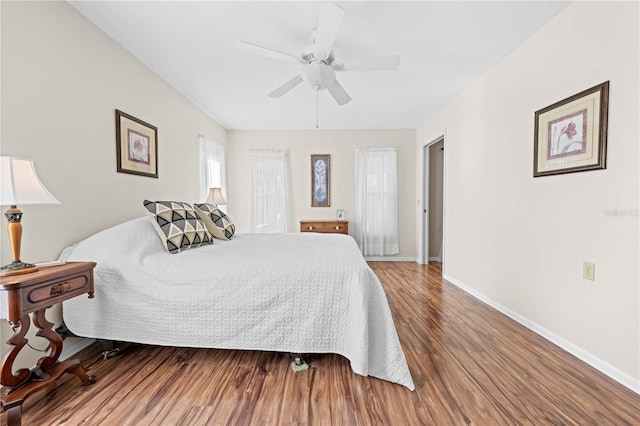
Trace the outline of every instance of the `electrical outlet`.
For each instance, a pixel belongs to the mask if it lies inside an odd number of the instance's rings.
[[[583,278],[588,280],[595,281],[595,264],[590,262],[584,261],[583,264]]]

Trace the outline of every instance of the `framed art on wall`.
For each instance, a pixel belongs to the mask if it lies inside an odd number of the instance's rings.
[[[117,172],[144,176],[158,178],[157,127],[136,118],[119,110],[116,110],[116,140],[117,162]]]
[[[534,177],[599,169],[606,169],[606,157],[609,87],[609,82],[607,81],[535,112],[534,149]]]
[[[330,207],[330,155],[328,154],[317,155],[311,154],[311,207]]]

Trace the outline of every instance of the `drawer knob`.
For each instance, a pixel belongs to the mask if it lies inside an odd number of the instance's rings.
[[[336,226],[335,228],[336,230],[340,230],[340,226]]]
[[[69,282],[65,282],[51,287],[50,292],[50,296],[62,294],[70,290],[71,286]]]
[[[308,228],[308,230],[312,230],[315,228],[312,226],[308,226],[307,230]]]

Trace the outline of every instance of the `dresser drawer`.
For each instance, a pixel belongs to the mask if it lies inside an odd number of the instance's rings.
[[[334,233],[348,234],[348,221],[300,221],[300,232]]]
[[[23,300],[23,309],[26,311],[35,311],[44,307],[47,307],[83,293],[93,293],[93,288],[92,271],[86,271],[86,272],[65,277],[52,281],[47,282],[40,285],[36,285],[22,289],[26,294]]]

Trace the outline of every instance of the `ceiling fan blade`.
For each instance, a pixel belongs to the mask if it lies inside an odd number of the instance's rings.
[[[316,33],[315,45],[316,49],[328,55],[331,50],[340,27],[345,11],[337,5],[329,3],[322,3]]]
[[[327,89],[332,96],[339,105],[344,105],[351,101],[351,97],[347,93],[344,88],[340,85],[337,80],[331,85]]]
[[[235,43],[236,48],[243,51],[250,53],[259,55],[271,58],[276,60],[298,64],[302,63],[300,58],[281,52],[268,48],[264,47],[240,40]]]
[[[279,87],[268,94],[269,97],[278,98],[282,96],[291,90],[302,82],[303,80],[300,74],[299,74]]]
[[[400,64],[400,55],[393,55],[391,56],[383,56],[364,58],[350,60],[343,64],[337,64],[331,67],[336,71],[375,71],[396,70]]]

